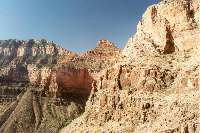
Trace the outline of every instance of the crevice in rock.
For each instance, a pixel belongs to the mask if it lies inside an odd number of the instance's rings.
[[[192,28],[196,28],[198,26],[195,20],[195,14],[192,4],[192,0],[186,0],[186,14],[188,21],[191,21],[191,26]]]
[[[121,81],[122,68],[122,66],[120,64],[119,69],[119,70],[116,81],[117,82],[117,86],[121,91],[122,89],[122,87],[120,79]]]
[[[174,52],[175,52],[175,46],[174,39],[172,35],[172,32],[170,26],[166,26],[166,44],[164,48],[164,52],[162,53],[166,54],[170,54]]]
[[[156,23],[157,11],[156,7],[154,6],[153,5],[151,13],[151,18],[154,25]]]
[[[35,129],[37,129],[41,123],[42,117],[42,107],[41,107],[39,99],[41,97],[39,97],[35,95],[37,94],[33,95],[33,104],[32,102],[33,106],[33,109],[35,117]]]

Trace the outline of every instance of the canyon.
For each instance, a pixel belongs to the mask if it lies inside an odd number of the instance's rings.
[[[0,73],[0,92],[1,96],[0,115],[0,132],[12,133],[15,132],[58,132],[59,129],[84,112],[85,104],[90,94],[93,84],[95,81],[99,71],[115,63],[121,51],[112,43],[107,40],[103,39],[97,42],[97,47],[79,55],[64,49],[53,43],[45,40],[31,40],[26,41],[10,40],[1,41],[0,46],[1,50],[0,55],[1,66]]]
[[[135,35],[129,39],[125,47],[121,53],[121,57],[115,65],[105,69],[99,73],[99,80],[97,80],[97,86],[93,87],[89,98],[86,104],[85,112],[66,127],[60,131],[61,133],[72,132],[124,132],[147,133],[200,133],[199,100],[200,97],[199,92],[199,43],[200,36],[199,23],[200,2],[197,0],[173,0],[171,1],[162,1],[155,5],[150,6],[144,14],[137,27],[137,31]]]
[[[136,34],[129,38],[127,43],[123,49],[116,48],[115,44],[105,39],[98,41],[96,48],[90,50],[84,53],[78,54],[60,47],[54,43],[43,40],[34,40],[32,39],[27,41],[11,40],[0,41],[0,92],[2,97],[6,95],[0,106],[0,132],[4,133],[23,132],[58,132],[62,133],[75,132],[117,132],[154,133],[200,133],[200,93],[199,89],[200,85],[200,51],[200,0],[170,0],[168,1],[162,1],[157,4],[151,6],[147,9],[138,25]],[[8,94],[13,97],[10,101]]]

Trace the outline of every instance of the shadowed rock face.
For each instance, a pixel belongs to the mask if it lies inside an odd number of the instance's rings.
[[[60,95],[64,94],[63,93],[67,95],[67,93],[72,93],[82,95],[89,95],[92,87],[93,78],[92,77],[88,70],[83,68],[82,69],[78,69],[70,67],[64,67],[66,68],[58,69],[56,76],[56,78],[59,90],[60,90]]]
[[[41,84],[44,89],[45,95],[47,95],[51,97],[61,97],[63,98],[68,96],[69,95],[77,95],[87,97],[90,93],[92,87],[92,83],[94,80],[91,73],[86,69],[84,68],[78,68],[67,66],[63,66],[50,71],[49,74],[48,74],[39,82],[35,82],[36,85],[37,83]]]
[[[32,65],[28,67],[29,76],[28,76],[31,83],[37,85],[44,87],[45,91],[46,94],[53,97],[58,97],[62,96],[63,97],[66,95],[70,94],[89,95],[90,92],[92,87],[91,87],[93,80],[92,73],[89,72],[88,69],[84,68],[77,68],[73,66],[68,65],[55,68],[50,68],[46,67],[40,68],[40,69],[33,65]]]
[[[28,80],[27,81],[28,77],[28,69],[27,71],[26,66],[22,65],[17,65],[15,66],[9,66],[5,68],[1,68],[0,73],[0,77],[2,77],[2,81],[0,81],[1,82],[8,82],[6,83],[11,82],[27,82]]]

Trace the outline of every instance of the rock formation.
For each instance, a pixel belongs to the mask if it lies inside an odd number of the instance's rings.
[[[2,105],[0,105],[0,109],[3,108],[2,112],[0,112],[0,117],[2,117],[2,121],[0,121],[0,132],[57,132],[61,126],[69,124],[71,120],[79,116],[84,110],[85,104],[97,76],[97,72],[101,70],[107,66],[111,66],[116,60],[119,55],[120,50],[114,46],[115,45],[107,40],[99,41],[96,48],[80,55],[68,51],[54,44],[54,43],[43,40],[38,41],[36,40],[23,41],[12,40],[1,41],[1,53],[0,61],[1,59],[0,70],[0,90],[1,96],[0,98]],[[27,91],[23,96],[23,98],[19,98],[16,100],[16,96],[23,93],[23,91]],[[16,102],[7,107],[6,105],[11,103],[12,101]],[[25,116],[29,111],[30,119]],[[22,119],[14,121],[13,118],[17,119],[22,118]],[[38,106],[42,107],[38,111]],[[38,98],[35,102],[34,98]],[[29,122],[33,119],[33,123]],[[24,110],[19,109],[24,107]]]
[[[113,43],[104,39],[99,41],[95,48],[79,55],[59,47],[53,43],[42,40],[38,41],[34,40],[25,41],[9,40],[0,42],[0,72],[1,94],[8,94],[18,95],[22,90],[26,91],[24,95],[20,95],[19,97],[10,107],[0,106],[0,108],[7,108],[0,112],[0,132],[58,132],[60,128],[60,133],[77,132],[124,132],[147,133],[200,133],[200,107],[199,103],[200,95],[199,89],[200,85],[200,46],[199,48],[200,32],[199,28],[200,22],[200,4],[199,0],[168,0],[149,7],[143,16],[137,27],[137,31],[135,35],[129,39],[123,50],[116,48]],[[14,87],[24,89],[16,91],[10,90]],[[10,98],[6,95],[5,99]]]
[[[144,14],[142,19],[139,23],[137,27],[137,32],[134,36],[130,38],[126,46],[123,51],[123,55],[130,57],[152,53],[172,53],[176,51],[181,51],[190,49],[195,47],[199,45],[199,27],[200,21],[199,14],[199,0],[173,0],[175,1],[164,2],[164,1],[159,4],[150,6]]]
[[[1,66],[10,65],[14,65],[22,63],[27,64],[57,64],[60,58],[63,57],[68,57],[64,59],[67,60],[65,61],[69,60],[75,56],[77,56],[75,54],[58,46],[54,43],[53,42],[49,42],[43,39],[44,40],[32,40],[32,39],[27,41],[13,40],[8,40],[0,41],[0,64]]]
[[[96,72],[101,70],[106,67],[111,65],[116,62],[117,57],[119,56],[120,50],[114,46],[115,45],[107,40],[100,40],[97,44],[96,48],[80,55],[75,54],[57,46],[54,43],[43,40],[38,41],[38,40],[21,41],[15,40],[5,40],[7,41],[2,41],[0,46],[1,50],[2,60],[0,75],[7,81],[26,81],[32,84],[44,87],[46,92],[50,95],[54,97],[60,95],[65,92],[72,92],[89,95],[91,89],[91,85],[93,81],[93,76]],[[10,67],[3,67],[7,65]],[[9,58],[11,60],[6,60]]]
[[[86,105],[86,109],[83,115],[75,120],[65,128],[61,130],[61,133],[72,132],[121,132],[150,133],[166,133],[170,132],[185,133],[196,133],[200,132],[199,101],[200,96],[199,89],[199,49],[199,40],[200,36],[199,29],[199,8],[200,4],[198,0],[173,0],[171,1],[163,1],[158,4],[149,7],[138,25],[136,34],[130,39],[125,47],[122,51],[120,60],[115,65],[105,69],[99,73],[98,79],[96,85],[92,90]]]
[[[113,65],[117,62],[117,60],[120,56],[120,54],[121,50],[114,45],[115,44],[105,39],[103,39],[99,41],[98,40],[96,48],[90,50],[85,53],[80,54],[80,56],[79,56],[73,60],[74,61],[70,63],[73,64],[76,66],[85,68],[95,72],[98,72],[103,69]]]
[[[2,114],[0,112],[0,132],[3,133],[32,132],[38,133],[45,132],[47,133],[52,132],[58,132],[59,128],[65,124],[69,123],[71,120],[80,115],[80,113],[84,111],[84,102],[85,100],[80,97],[72,97],[68,98],[64,101],[60,99],[51,99],[47,97],[41,97],[36,93],[34,89],[30,90],[30,87],[24,94],[23,92],[18,96],[17,100],[10,104]],[[65,101],[65,104],[61,103]]]

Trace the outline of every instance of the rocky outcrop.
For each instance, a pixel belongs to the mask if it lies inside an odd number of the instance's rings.
[[[50,79],[52,73],[52,69],[48,67],[45,67],[39,68],[35,65],[28,65],[27,69],[28,71],[28,75],[29,81],[33,84],[35,84],[43,86],[47,85]]]
[[[80,54],[80,56],[74,59],[71,63],[78,67],[80,67],[88,69],[95,72],[99,72],[101,70],[110,66],[114,65],[117,61],[119,59],[121,50],[118,48],[111,42],[105,39],[103,39],[99,41],[98,40],[96,48],[90,50],[85,53]]]
[[[26,41],[14,40],[5,40],[0,42],[0,65],[3,66],[8,65],[27,64],[41,64],[39,65],[49,64],[54,65],[52,64],[57,64],[61,63],[60,60],[64,59],[67,61],[71,60],[72,59],[76,56],[76,54],[62,48],[58,46],[54,43],[53,42],[49,42],[43,39],[44,40],[30,40]]]
[[[39,85],[45,89],[45,93],[50,96],[53,97],[64,97],[68,95],[68,94],[87,95],[89,95],[90,92],[92,87],[93,78],[91,74],[88,70],[83,68],[84,69],[78,68],[80,69],[70,66],[64,66],[52,69],[47,67],[38,68],[34,65],[29,65],[28,68],[28,74],[29,80],[32,84],[37,85]]]
[[[158,4],[149,7],[145,13],[137,28],[137,32],[134,37],[130,38],[126,46],[122,52],[107,40],[101,40],[97,43],[97,47],[85,53],[78,55],[72,53],[44,40],[39,41],[29,40],[28,42],[11,40],[0,43],[0,59],[2,66],[0,80],[4,77],[16,80],[19,79],[26,79],[33,84],[38,85],[42,87],[40,103],[33,93],[26,93],[19,102],[14,104],[7,112],[0,122],[0,131],[8,132],[19,131],[26,131],[50,132],[52,125],[60,128],[64,123],[60,127],[60,121],[66,121],[58,115],[65,110],[64,116],[70,119],[69,125],[60,131],[64,132],[121,132],[150,133],[166,133],[170,132],[185,133],[196,133],[200,132],[200,115],[199,111],[200,87],[200,71],[199,22],[199,0],[171,0],[167,1],[163,1]],[[48,102],[52,100],[48,97],[60,98],[60,102],[56,102],[55,106],[50,106]],[[42,111],[45,117],[41,120],[40,109],[36,107],[42,103]],[[66,105],[68,107],[60,110],[61,106],[56,105]],[[71,122],[71,121],[83,112],[85,111],[80,117]],[[59,118],[54,122],[49,118]],[[64,102],[60,97],[68,100]],[[4,64],[9,64],[9,67],[5,67]],[[24,123],[29,122],[29,127]],[[28,111],[31,115],[25,115]],[[18,65],[23,62],[25,65]],[[88,99],[86,106],[85,105],[86,99]],[[33,90],[38,93],[37,89]],[[22,128],[18,127],[22,124]],[[34,122],[30,123],[32,119]],[[48,99],[47,101],[42,98]]]
[[[190,49],[195,47],[199,45],[199,39],[200,35],[199,26],[200,22],[199,17],[199,0],[172,0],[174,1],[164,2],[164,1],[156,5],[153,5],[149,7],[143,16],[142,20],[139,23],[137,27],[137,32],[134,36],[130,38],[126,46],[123,51],[123,55],[124,55],[130,58],[150,53],[162,53],[166,54],[175,52],[176,51],[181,51]]]
[[[199,101],[200,96],[199,89],[199,62],[200,64],[199,55],[199,0],[172,0],[170,1],[163,1],[156,5],[149,7],[143,17],[143,19],[139,22],[136,35],[130,39],[122,52],[121,60],[113,66],[105,69],[98,74],[97,82],[93,82],[93,87],[89,98],[86,105],[86,110],[82,116],[76,119],[69,125],[65,128],[61,130],[61,133],[72,132],[121,132],[150,133],[162,133],[175,132],[179,133],[186,132],[196,133],[200,132]]]
[[[88,70],[83,68],[84,69],[78,69],[71,67],[62,67],[64,68],[59,68],[56,73],[56,78],[59,90],[60,95],[67,95],[67,93],[71,93],[79,95],[89,95],[92,88],[92,83],[94,79],[93,78],[91,74]]]
[[[97,44],[96,48],[86,52],[85,54],[81,55],[81,57],[90,58],[94,57],[95,58],[98,60],[116,60],[117,56],[118,58],[121,50],[115,46],[115,44],[105,39],[101,39],[103,40],[99,40],[97,43]]]
[[[100,73],[96,85],[94,84],[87,104],[85,113],[80,117],[75,120],[60,132],[129,132],[151,133],[160,132],[181,132],[185,131],[196,132],[200,132],[199,117],[199,107],[198,100],[200,96],[199,93],[199,65],[193,65],[197,63],[191,56],[186,60],[182,60],[186,58],[174,54],[170,61],[160,62],[158,67],[155,62],[156,56],[151,57],[151,64],[146,64],[136,65],[135,63],[131,64],[118,64]],[[193,55],[195,51],[191,51],[187,53],[184,52],[185,55]],[[165,55],[167,59],[172,55]],[[160,57],[160,61],[164,59],[161,55]],[[188,66],[189,61],[190,65]]]
[[[97,45],[95,49],[90,50],[85,53],[81,54],[81,57],[84,58],[94,58],[98,60],[102,60],[103,57],[106,61],[107,57],[108,59],[110,58],[114,59],[119,56],[120,50],[120,49],[115,46],[115,44],[105,39],[101,39],[103,40],[99,40],[97,43]]]

